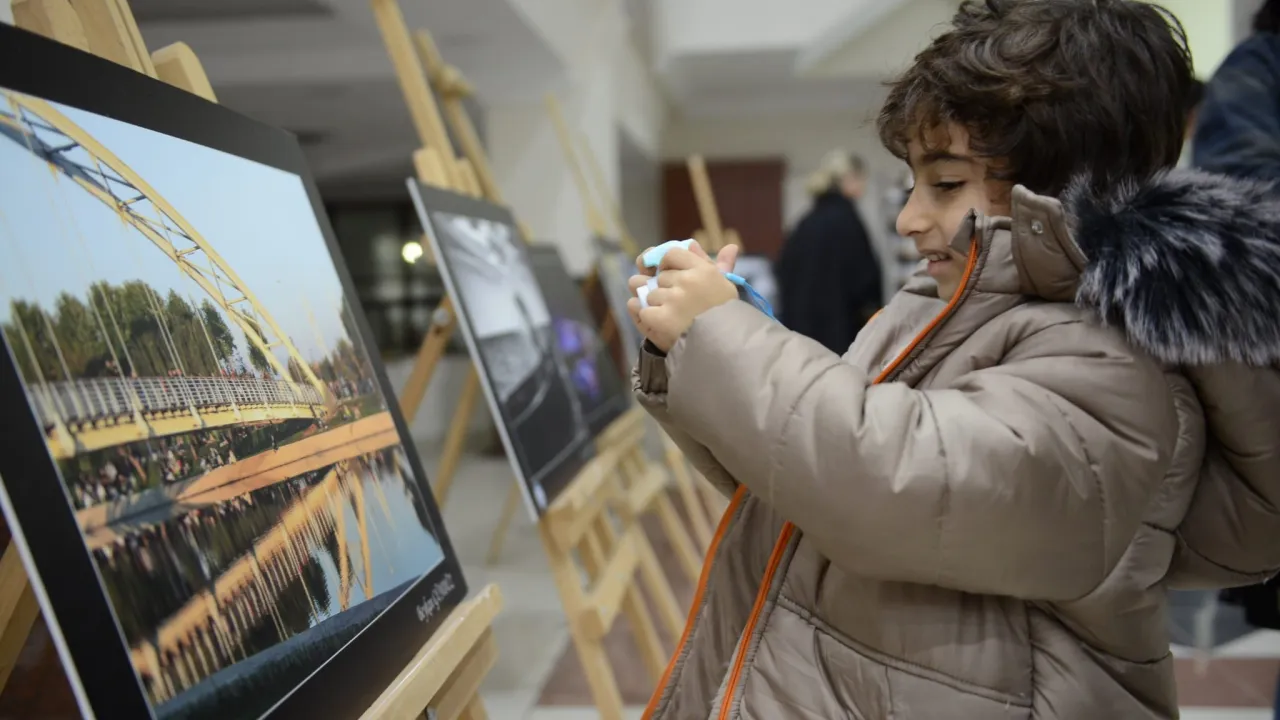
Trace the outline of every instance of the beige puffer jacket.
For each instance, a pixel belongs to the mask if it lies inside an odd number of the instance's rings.
[[[1280,359],[1280,204],[1253,185],[1182,170],[1099,199],[1076,185],[1058,200],[1016,189],[1010,218],[972,216],[952,244],[971,253],[957,298],[945,304],[924,275],[894,298],[841,359],[740,301],[705,312],[665,358],[644,352],[635,376],[637,394],[704,475],[733,498],[708,556],[685,634],[645,716],[662,720],[999,719],[1164,719],[1178,716],[1166,620],[1165,588],[1253,583],[1280,568],[1280,374],[1268,366]]]

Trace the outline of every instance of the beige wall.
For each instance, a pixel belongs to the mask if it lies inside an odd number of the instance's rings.
[[[881,147],[875,132],[873,117],[866,112],[768,116],[737,120],[709,119],[675,119],[668,125],[663,144],[663,157],[672,160],[680,160],[694,153],[700,153],[709,159],[782,157],[787,165],[783,193],[784,219],[789,225],[803,214],[809,203],[804,188],[806,178],[830,149],[842,147],[859,154],[867,161],[873,175],[898,172],[902,165]],[[873,209],[867,206],[863,211],[869,215]]]
[[[621,208],[623,219],[628,229],[641,247],[648,247],[669,239],[662,236],[662,208],[660,162],[656,156],[646,153],[624,129],[619,138],[621,164],[620,168]]]
[[[888,258],[886,219],[882,201],[882,188],[906,168],[881,147],[875,130],[873,110],[864,112],[775,115],[734,120],[712,119],[672,119],[664,136],[663,154],[666,159],[681,159],[692,153],[700,153],[709,159],[782,157],[787,164],[783,190],[783,222],[788,228],[802,216],[811,204],[804,187],[806,179],[828,151],[837,147],[843,147],[862,156],[868,164],[871,180],[867,195],[860,204],[864,222],[876,243],[882,261]]]

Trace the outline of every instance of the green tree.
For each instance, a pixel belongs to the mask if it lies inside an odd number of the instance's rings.
[[[131,349],[128,343],[127,324],[114,303],[118,298],[118,289],[112,288],[107,282],[96,282],[91,285],[88,294],[101,317],[102,323],[106,330],[107,336],[106,341],[110,346],[107,350],[107,357],[102,360],[102,371],[97,376],[108,376],[131,375],[133,370]],[[112,369],[106,366],[107,360],[111,359],[112,348],[119,363],[118,369]]]
[[[133,280],[109,291],[110,301],[118,314],[123,333],[133,359],[135,372],[142,377],[164,376],[174,367],[170,352],[162,336],[155,308],[154,290],[144,281]]]
[[[70,373],[74,377],[85,377],[92,370],[95,375],[105,371],[104,357],[109,353],[91,309],[79,299],[67,293],[61,293],[55,301],[55,331]]]
[[[246,343],[249,361],[252,367],[258,371],[269,375],[274,374],[274,368],[266,356],[257,346],[250,342],[246,335]]]
[[[24,379],[29,383],[44,381],[54,381],[62,379],[62,372],[43,311],[37,304],[18,299],[11,303],[11,321],[5,327],[6,335],[13,345],[14,353],[18,358]],[[34,354],[34,365],[31,359]]]
[[[235,340],[231,330],[216,306],[210,300],[206,299],[202,303],[200,309],[201,315],[218,359],[224,363],[230,363],[236,349]]]
[[[207,299],[198,306],[172,290],[164,298],[146,282],[134,279],[117,286],[102,281],[92,284],[83,298],[65,292],[57,297],[51,311],[25,299],[12,301],[9,322],[1,328],[13,349],[24,378],[29,382],[65,380],[62,359],[71,378],[83,379],[135,375],[139,377],[163,376],[178,368],[190,375],[209,376],[218,374],[221,368],[245,367],[235,335],[221,311]],[[268,357],[245,339],[244,346],[249,363],[259,371],[274,372]]]
[[[288,360],[287,366],[290,378],[295,382],[300,383],[308,383],[309,381],[302,365],[296,358],[290,356]]]

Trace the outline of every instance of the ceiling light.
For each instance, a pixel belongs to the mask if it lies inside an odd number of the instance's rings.
[[[414,264],[423,256],[424,252],[422,245],[416,241],[409,241],[403,245],[401,253],[402,257],[407,264]]]

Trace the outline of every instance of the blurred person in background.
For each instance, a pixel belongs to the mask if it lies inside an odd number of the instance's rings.
[[[1199,109],[1203,99],[1204,89],[1204,82],[1194,78],[1185,103],[1187,122],[1183,150],[1177,165],[1178,168],[1194,167],[1193,154],[1193,138],[1197,123]]]
[[[1280,0],[1268,0],[1253,18],[1253,34],[1238,45],[1226,58],[1205,87],[1193,141],[1193,162],[1197,168],[1223,174],[1272,182],[1280,179]]]
[[[1267,0],[1253,18],[1253,33],[1231,52],[1205,87],[1193,138],[1193,165],[1201,169],[1275,184],[1280,178],[1280,0]],[[1261,584],[1227,590],[1221,594],[1221,601],[1243,607],[1246,622],[1256,628],[1280,630],[1280,583],[1274,578]],[[1277,683],[1273,717],[1280,720],[1280,682]],[[1214,638],[1202,635],[1196,642],[1203,649],[1213,646]],[[1210,619],[1213,614],[1212,597],[1202,609]],[[1212,623],[1203,622],[1198,624],[1211,628]]]
[[[787,328],[818,341],[834,352],[842,354],[849,348],[858,332],[883,303],[881,267],[856,206],[866,187],[864,164],[860,158],[838,148],[827,154],[820,167],[809,179],[807,188],[813,199],[813,206],[796,226],[782,250],[776,271],[779,292],[781,320]]]

